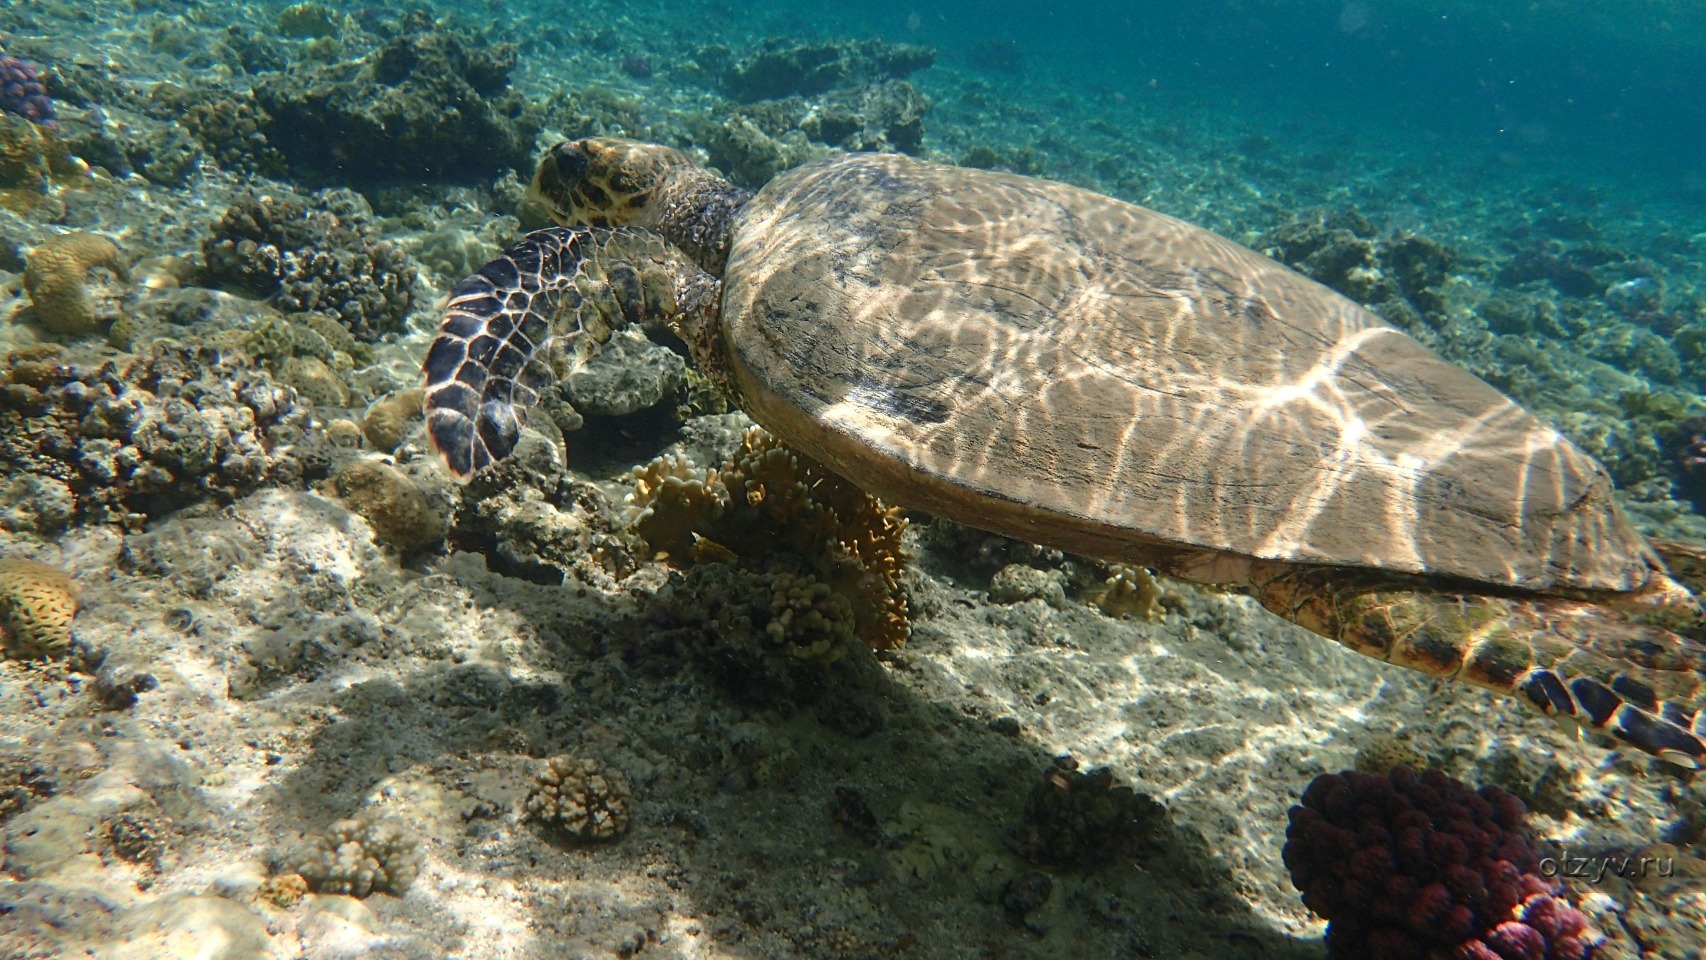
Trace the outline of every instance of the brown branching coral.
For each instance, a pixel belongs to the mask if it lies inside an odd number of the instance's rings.
[[[8,655],[19,658],[41,658],[58,656],[66,651],[72,639],[71,626],[77,610],[75,583],[69,574],[55,567],[22,558],[0,559],[0,644]]]
[[[128,282],[128,272],[121,251],[113,241],[97,234],[74,232],[52,236],[29,254],[23,283],[42,326],[51,332],[75,336],[101,332],[113,318],[113,311],[99,309],[88,289],[90,270],[97,267],[108,269],[121,281]]]
[[[624,773],[593,758],[561,755],[549,759],[538,773],[523,804],[528,816],[566,836],[581,840],[608,840],[624,835],[631,826],[632,792]]]
[[[638,472],[629,502],[631,526],[655,554],[678,566],[714,561],[729,562],[754,571],[805,573],[823,589],[799,579],[790,581],[776,604],[777,629],[789,634],[796,619],[825,627],[817,636],[830,636],[829,620],[833,611],[851,609],[854,635],[871,649],[893,649],[904,644],[910,629],[906,601],[898,581],[906,560],[901,541],[906,524],[898,509],[886,506],[861,489],[756,428],[748,431],[735,455],[719,468],[699,472],[678,458],[660,458]],[[831,597],[845,598],[846,607],[833,603]]]

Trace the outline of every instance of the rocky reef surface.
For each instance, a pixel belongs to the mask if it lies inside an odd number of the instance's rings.
[[[1287,812],[1313,777],[1353,767],[1382,775],[1400,761],[1511,792],[1542,839],[1673,856],[1672,874],[1565,884],[1612,956],[1690,957],[1706,939],[1706,792],[1671,766],[1572,739],[1511,702],[1373,664],[1274,620],[1250,601],[892,511],[778,451],[708,389],[665,329],[629,330],[594,355],[505,465],[458,486],[425,451],[418,367],[446,290],[539,218],[522,200],[531,156],[560,135],[619,134],[672,142],[748,185],[830,150],[881,149],[1068,180],[1208,225],[1341,290],[1515,396],[1608,463],[1637,519],[1655,535],[1706,536],[1706,290],[1699,224],[1650,197],[1590,191],[1426,141],[1399,145],[1173,107],[1149,90],[1079,89],[1040,73],[1011,40],[937,45],[922,17],[906,41],[806,34],[785,18],[649,13],[611,3],[418,11],[308,3],[67,5],[30,0],[1,8],[0,300],[0,957],[603,957],[1324,956],[1323,925],[1302,904],[1281,863]]]

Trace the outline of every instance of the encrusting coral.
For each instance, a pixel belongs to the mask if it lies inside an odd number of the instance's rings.
[[[76,586],[70,575],[53,566],[22,558],[0,559],[0,644],[8,655],[18,658],[49,658],[64,654],[72,639],[71,626],[77,611]]]
[[[712,562],[730,563],[757,573],[804,575],[827,590],[802,582],[799,576],[772,585],[779,598],[772,619],[801,617],[814,621],[839,609],[852,618],[852,634],[873,650],[901,647],[910,631],[906,600],[898,581],[907,560],[901,543],[906,524],[897,508],[887,507],[857,486],[794,451],[756,427],[745,434],[741,447],[724,466],[699,472],[679,458],[660,458],[639,471],[628,502],[630,525],[656,555],[676,566]],[[789,633],[792,625],[783,621],[778,628]],[[832,604],[831,597],[844,598],[845,604]],[[813,644],[804,649],[818,655]]]
[[[538,773],[524,803],[524,808],[530,817],[568,836],[582,840],[604,840],[616,838],[627,832],[631,825],[631,788],[622,772],[604,765],[594,758],[561,755],[549,759]]]
[[[112,312],[98,308],[88,289],[90,271],[97,266],[109,270],[122,281],[128,282],[128,270],[119,247],[107,237],[83,232],[71,232],[51,237],[29,253],[23,282],[42,327],[54,333],[76,336],[100,332],[111,322]]]

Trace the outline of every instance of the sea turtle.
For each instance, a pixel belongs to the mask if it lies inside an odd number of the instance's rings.
[[[646,319],[665,320],[741,409],[792,446],[890,502],[1073,553],[1142,564],[1191,581],[1243,585],[1274,613],[1372,657],[1519,696],[1570,727],[1589,727],[1683,767],[1706,763],[1706,649],[1672,631],[1697,627],[1701,608],[1616,505],[1603,467],[1502,394],[1347,299],[1221,236],[1150,210],[1057,182],[876,154],[835,155],[783,173],[754,194],[721,179],[673,148],[608,138],[555,145],[541,160],[530,191],[562,226],[535,231],[455,287],[424,367],[428,434],[457,476],[502,459],[516,445],[525,409],[611,330]]]

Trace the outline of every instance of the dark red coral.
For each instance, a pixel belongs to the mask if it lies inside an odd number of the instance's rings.
[[[1292,808],[1283,859],[1307,907],[1328,920],[1328,956],[1348,960],[1404,960],[1443,955],[1472,960],[1589,960],[1596,940],[1582,914],[1560,898],[1561,886],[1539,876],[1539,855],[1522,829],[1526,808],[1513,796],[1492,786],[1476,791],[1434,770],[1421,775],[1401,766],[1385,777],[1351,771],[1316,778],[1305,791],[1300,805]]]

